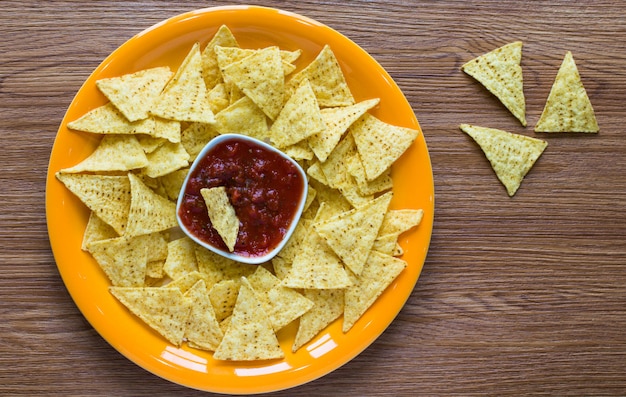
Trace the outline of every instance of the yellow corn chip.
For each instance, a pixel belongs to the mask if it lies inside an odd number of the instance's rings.
[[[552,87],[544,109],[534,130],[538,132],[576,132],[597,133],[599,129],[593,108],[583,85],[576,65],[571,52],[568,51],[563,60]]]
[[[498,48],[490,52],[473,59],[462,66],[461,69],[479,82],[501,101],[510,112],[520,121],[523,126],[526,126],[525,109],[525,100],[523,90],[523,82],[522,69],[520,64],[522,55],[522,41],[517,41]]]
[[[92,211],[89,218],[83,237],[81,248],[84,252],[88,250],[88,245],[92,242],[110,239],[114,238],[119,236],[112,227],[103,221]]]
[[[128,177],[130,181],[131,191],[131,202],[130,209],[128,213],[128,223],[124,235],[129,236],[135,236],[152,233],[169,229],[173,227],[177,226],[175,203],[157,194],[149,188],[136,176],[129,172]]]
[[[372,251],[376,251],[384,254],[393,256],[396,251],[397,243],[399,234],[390,234],[380,235],[376,238],[372,247]]]
[[[154,123],[154,128],[151,134],[153,137],[166,139],[172,143],[177,143],[181,141],[181,125],[180,121],[174,120],[169,120],[158,117],[153,117]]]
[[[226,46],[215,47],[215,52],[217,56],[217,62],[220,68],[224,68],[233,63],[252,55],[260,50],[238,48],[233,46],[228,47]],[[296,61],[299,57],[301,53],[301,50],[291,51],[286,51],[280,50],[281,61],[284,75],[289,74],[294,71],[296,67],[291,63]]]
[[[152,281],[163,278],[164,274],[163,270],[164,260],[157,260],[155,261],[151,261],[147,262],[146,267],[146,279],[151,280],[149,284],[153,286]],[[144,286],[147,286],[145,282],[144,280]]]
[[[385,215],[379,232],[379,236],[390,234],[394,234],[399,235],[420,224],[423,217],[423,209],[399,209],[397,210],[389,210]]]
[[[348,128],[366,112],[370,109],[374,107],[380,102],[379,98],[369,99],[353,105],[322,109],[321,114],[326,128],[322,131],[310,137],[308,141],[316,156],[321,162],[326,161],[327,157],[337,145]]]
[[[230,30],[227,26],[222,25],[202,51],[201,57],[202,69],[205,84],[208,89],[211,89],[217,85],[222,81],[221,73],[219,68],[215,51],[216,47],[220,46],[225,47],[237,47],[239,46],[235,38]]]
[[[148,164],[148,160],[143,150],[136,137],[132,135],[105,135],[98,146],[92,154],[80,163],[72,167],[61,170],[61,172],[68,173],[84,172],[89,171],[93,172],[108,171],[127,171],[143,167]]]
[[[297,161],[304,160],[313,160],[314,154],[306,140],[304,140],[292,145],[281,149],[282,151],[293,159]]]
[[[137,134],[136,137],[144,152],[145,153],[151,153],[164,143],[166,140],[162,138],[156,138],[152,136],[144,134]]]
[[[189,161],[190,157],[181,143],[176,143],[166,142],[153,152],[147,155],[148,163],[143,170],[144,174],[152,178],[156,178],[189,166]]]
[[[192,271],[188,273],[185,273],[181,276],[172,281],[166,285],[169,288],[177,288],[184,294],[190,290],[198,281],[203,280],[207,286],[213,281],[206,275],[198,271]]]
[[[131,122],[110,102],[88,112],[84,115],[77,119],[68,123],[67,127],[73,130],[103,134],[152,134],[154,127],[154,120],[150,118],[133,122]]]
[[[325,127],[315,95],[307,79],[304,79],[294,93],[287,101],[270,129],[270,136],[273,143],[279,148],[284,148],[288,146],[293,145],[305,139],[314,134],[321,132]]]
[[[236,302],[241,284],[241,279],[232,280],[223,280],[216,283],[210,288],[209,297],[215,312],[216,318],[220,322],[232,315],[233,310]]]
[[[392,197],[392,192],[388,192],[365,205],[340,214],[319,224],[318,222],[312,226],[343,261],[356,275],[360,275],[366,260],[377,236]]]
[[[309,176],[317,181],[322,184],[327,186],[330,184],[329,183],[322,169],[321,163],[318,161],[314,161],[309,167],[306,171],[308,176]]]
[[[348,332],[355,323],[393,281],[407,266],[406,262],[397,258],[372,251],[368,258],[361,275],[353,279],[354,284],[346,289],[345,294],[345,304],[344,311],[343,332]]]
[[[388,169],[376,178],[370,181],[367,178],[363,164],[358,154],[349,157],[347,164],[347,172],[353,177],[358,189],[359,193],[364,196],[375,194],[391,189],[393,186],[393,181],[390,174],[390,169]]]
[[[190,155],[190,161],[193,161],[210,140],[219,135],[219,133],[215,127],[215,124],[201,123],[191,123],[182,133],[181,142],[185,150]]]
[[[320,163],[320,167],[323,173],[328,186],[332,188],[340,188],[350,183],[348,179],[352,178],[348,172],[348,162],[351,157],[356,154],[356,148],[354,139],[352,135],[348,133],[335,148],[328,158],[322,163]]]
[[[112,294],[133,313],[153,329],[165,337],[168,341],[176,346],[180,346],[182,344],[185,331],[186,321],[189,315],[191,308],[189,302],[177,288],[152,287],[133,288],[127,287],[110,287],[109,289]]]
[[[471,136],[479,145],[489,161],[498,178],[506,188],[509,196],[513,196],[516,192],[525,176],[528,173],[547,146],[547,142],[542,140],[526,136],[511,133],[501,130],[462,124],[460,127],[462,131]]]
[[[326,290],[308,289],[303,291],[303,296],[313,302],[312,308],[301,316],[297,333],[291,350],[295,352],[302,346],[310,341],[331,323],[342,315],[344,308],[344,290],[340,289],[330,289]]]
[[[201,194],[204,199],[212,225],[223,240],[230,252],[232,252],[236,243],[239,229],[239,220],[229,199],[224,186],[212,188],[201,188]]]
[[[208,96],[209,104],[214,114],[218,113],[227,107],[230,103],[230,93],[228,92],[224,83],[219,83],[209,91]]]
[[[205,282],[200,279],[193,287],[186,292],[185,296],[190,300],[191,310],[187,319],[184,336],[188,342],[189,346],[205,350],[214,351],[221,341],[223,337],[223,333],[217,320],[211,303],[209,297]]]
[[[198,245],[196,247],[196,256],[199,271],[207,276],[210,281],[206,285],[210,287],[214,284],[223,280],[238,280],[242,277],[247,277],[255,271],[257,265],[250,265],[234,261]]]
[[[419,130],[409,128],[394,126],[384,122],[367,113],[350,127],[350,131],[354,138],[357,148],[359,154],[366,172],[367,180],[371,181],[377,178],[384,172],[408,149],[418,136]]]
[[[172,172],[167,174],[160,177],[159,180],[165,192],[166,197],[173,201],[176,201],[178,197],[183,184],[186,177],[189,171],[189,168],[184,168]]]
[[[179,278],[187,274],[198,270],[195,253],[195,249],[196,243],[188,237],[183,237],[169,242],[167,246],[167,254],[166,261],[164,265],[164,271],[168,276],[174,280]]]
[[[242,361],[263,360],[283,358],[284,356],[269,319],[249,282],[244,277],[230,322],[222,340],[213,357],[218,360],[235,360]]]
[[[140,287],[144,285],[145,280],[148,254],[148,247],[144,244],[145,236],[134,238],[119,237],[107,240],[96,241],[91,243],[87,246],[88,250],[110,280],[113,286],[130,287]]]
[[[129,211],[131,203],[131,191],[128,177],[110,176],[83,174],[73,174],[57,173],[56,177],[91,210],[95,212],[100,219],[112,227],[120,235],[124,234],[128,218]]]
[[[284,77],[282,67],[282,63],[278,47],[272,46],[255,52],[251,55],[239,61],[230,64],[222,69],[222,74],[226,83],[233,83],[258,106],[259,106],[268,117],[273,120],[278,116],[283,105],[284,91]]]
[[[268,134],[267,120],[264,112],[249,98],[244,96],[216,115],[216,122],[215,127],[217,131],[222,134],[231,133],[236,133],[245,135],[260,139],[264,139]]]
[[[160,95],[156,100],[151,110],[151,114],[167,119],[182,121],[211,123],[214,122],[214,115],[209,105],[207,89],[203,78],[201,54],[197,42],[189,52],[175,74],[165,87]]]
[[[128,120],[132,122],[149,118],[149,112],[152,105],[173,74],[168,67],[156,67],[154,68],[141,70],[137,72],[117,77],[101,79],[95,82],[98,88],[115,106]]]
[[[295,90],[300,84],[302,80],[308,79],[314,91],[320,107],[324,107],[347,106],[355,103],[354,99],[345,79],[343,72],[333,52],[327,44],[312,62],[301,71],[296,74],[289,80],[287,90],[290,92]]]

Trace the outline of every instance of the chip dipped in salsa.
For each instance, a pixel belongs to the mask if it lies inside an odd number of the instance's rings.
[[[283,241],[293,222],[297,222],[306,192],[306,182],[300,168],[290,159],[259,141],[233,134],[215,139],[220,142],[213,145],[206,151],[200,154],[189,174],[180,199],[178,214],[181,223],[193,237],[222,251],[229,252],[222,238],[213,226],[201,190],[206,188],[223,187],[239,221],[239,228],[233,254],[245,257],[259,257],[265,255],[274,249]]]

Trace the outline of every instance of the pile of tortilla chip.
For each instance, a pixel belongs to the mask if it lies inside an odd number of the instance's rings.
[[[568,51],[557,74],[542,114],[534,129],[535,132],[576,132],[597,133],[599,129],[592,106],[582,82],[571,52]],[[547,145],[546,141],[496,129],[462,124],[461,130],[471,136],[481,148],[490,162],[497,176],[506,188],[509,196],[514,196],[524,177],[530,170]],[[522,41],[515,41],[473,59],[463,65],[460,69],[478,81],[501,101],[506,108],[526,127],[526,114],[521,63],[522,53]]]
[[[275,333],[297,320],[294,352],[343,315],[343,329],[346,333],[405,268],[398,236],[420,224],[423,209],[390,209],[393,183],[389,168],[409,148],[418,135],[418,130],[390,125],[368,112],[380,103],[377,97],[357,102],[348,87],[341,68],[330,47],[324,47],[310,64],[297,64],[301,51],[286,51],[274,46],[257,49],[241,49],[231,31],[223,25],[204,47],[195,43],[177,70],[159,67],[97,81],[97,87],[110,101],[66,125],[72,130],[103,135],[99,145],[86,160],[56,173],[57,178],[91,210],[81,248],[91,254],[111,283],[110,292],[131,312],[173,344],[211,351],[216,360],[264,360],[285,357]],[[200,246],[179,232],[174,206],[191,163],[208,141],[223,133],[243,133],[273,144],[301,163],[309,175],[309,194],[304,214],[284,249],[271,261],[260,266],[237,263]],[[232,246],[239,225],[232,215],[218,226]],[[207,201],[227,204],[228,198],[221,190],[203,192]]]

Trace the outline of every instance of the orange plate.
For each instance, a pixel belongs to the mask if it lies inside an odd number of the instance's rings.
[[[166,65],[176,70],[194,42],[205,45],[222,24],[228,25],[243,48],[254,48],[275,45],[287,50],[303,49],[303,53],[297,65],[305,65],[315,57],[325,44],[329,44],[336,55],[357,101],[375,97],[380,97],[380,104],[372,113],[390,124],[419,129],[418,121],[401,91],[382,67],[361,48],[339,33],[311,19],[279,10],[256,7],[222,7],[194,11],[171,18],[148,29],[132,38],[107,57],[85,82],[71,104],[61,124],[52,150],[47,178],[46,207],[50,241],[59,271],[68,290],[82,313],[95,329],[118,351],[136,364],[161,377],[191,388],[220,393],[239,394],[261,393],[289,388],[314,380],[336,369],[356,356],[373,342],[394,319],[411,293],[420,274],[426,256],[432,230],[434,207],[434,190],[431,165],[425,141],[421,133],[415,143],[393,167],[394,189],[393,208],[423,208],[426,214],[419,228],[400,236],[408,267],[381,296],[347,334],[341,331],[342,319],[338,319],[312,341],[293,354],[290,349],[297,329],[293,324],[280,331],[278,337],[286,355],[285,359],[262,362],[222,362],[213,360],[210,352],[172,346],[126,310],[108,291],[109,281],[92,257],[80,249],[83,234],[88,218],[88,209],[53,176],[58,170],[75,164],[87,157],[95,148],[99,140],[97,136],[69,131],[65,124],[107,101],[95,86],[96,80],[125,74],[146,68]]]

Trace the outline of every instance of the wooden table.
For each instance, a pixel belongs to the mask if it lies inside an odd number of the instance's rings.
[[[321,379],[276,395],[505,395],[543,394],[558,395],[626,395],[626,138],[626,8],[621,1],[442,1],[438,2],[329,0],[292,2],[260,1],[261,5],[279,7],[317,19],[350,37],[381,63],[404,91],[422,126],[432,160],[436,191],[435,223],[428,257],[416,288],[395,321],[375,343],[351,362]],[[162,19],[197,8],[226,4],[222,2],[101,1],[97,2],[6,0],[0,4],[0,181],[0,395],[100,395],[105,396],[204,395],[158,378],[133,364],[107,344],[80,314],[61,280],[49,246],[44,207],[46,169],[57,128],[75,93],[94,68],[111,52],[130,37]],[[532,129],[539,117],[560,62],[568,49],[573,53],[602,131],[596,135],[572,134],[535,134]],[[550,144],[513,198],[509,198],[478,147],[457,128],[460,123],[473,123],[546,139]],[[458,68],[467,60],[516,39],[524,41],[523,65],[529,127],[523,128],[495,98]]]

